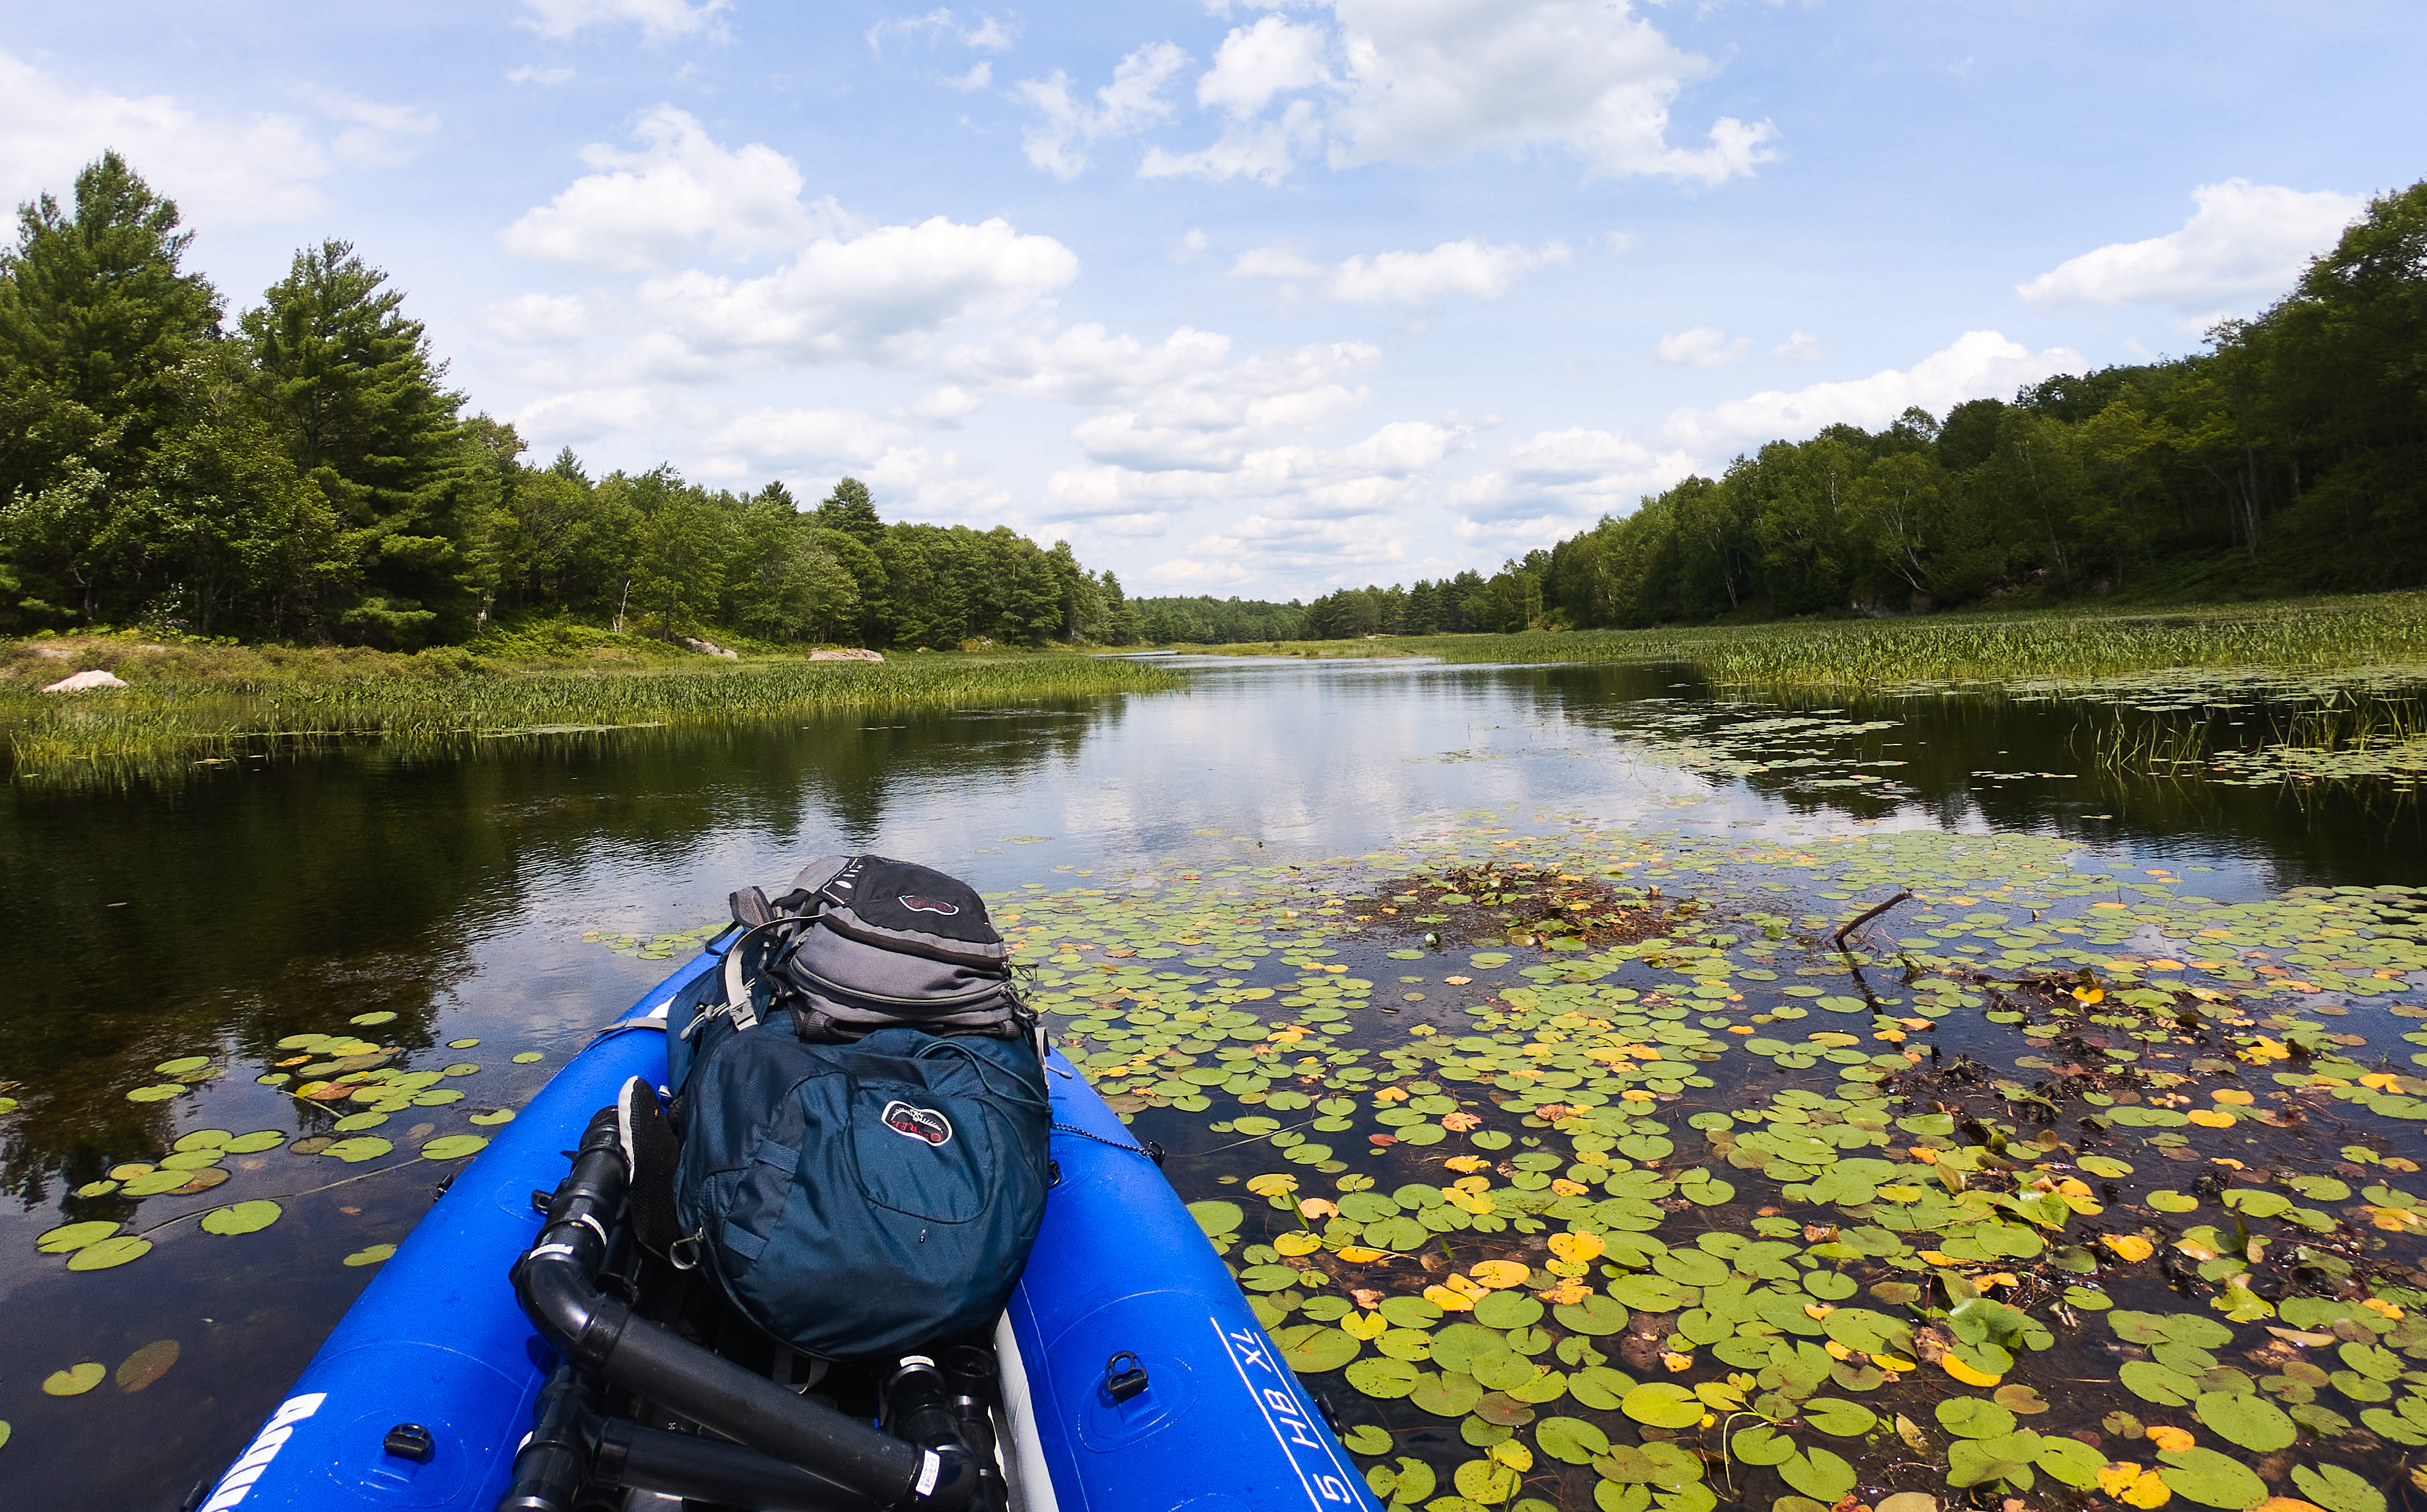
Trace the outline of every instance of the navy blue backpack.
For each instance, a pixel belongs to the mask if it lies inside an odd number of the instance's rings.
[[[833,1358],[877,1355],[990,1326],[1006,1303],[1041,1224],[1049,1183],[1050,1094],[1039,1047],[1032,1032],[937,1034],[904,1024],[871,1028],[838,1044],[813,1016],[700,1003],[674,1040],[675,1117],[683,1140],[674,1183],[676,1260],[711,1270],[735,1306],[770,1336],[800,1352]],[[953,895],[978,926],[992,935],[972,891]]]

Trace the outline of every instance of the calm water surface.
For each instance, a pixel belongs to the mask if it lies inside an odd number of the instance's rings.
[[[461,1106],[427,1110],[438,1132],[464,1131],[465,1109],[514,1105],[665,967],[584,940],[585,932],[649,936],[710,922],[734,886],[779,880],[818,853],[866,848],[932,861],[990,888],[1091,874],[1143,887],[1175,856],[1291,861],[1360,853],[1476,809],[1732,836],[1823,837],[1879,827],[2026,831],[2079,840],[2083,866],[2205,869],[2204,893],[2229,900],[2293,886],[2427,882],[2427,847],[2415,804],[2365,790],[2303,793],[2075,774],[2077,709],[1961,699],[1782,707],[1714,701],[1678,672],[1637,667],[1490,668],[1203,658],[1185,691],[1005,710],[849,714],[806,724],[495,742],[459,760],[405,763],[373,750],[200,776],[177,789],[69,796],[19,788],[0,797],[0,1080],[21,1106],[0,1119],[0,1164],[11,1200],[0,1215],[1,1499],[12,1507],[170,1506],[234,1453],[373,1273],[340,1257],[401,1238],[432,1199],[439,1166],[410,1167],[302,1195],[296,1189],[383,1169],[270,1154],[229,1162],[235,1179],[203,1196],[73,1196],[119,1162],[156,1161],[192,1129],[319,1133],[327,1120],[252,1080],[285,1034],[341,1029],[357,1013],[398,1015],[366,1035],[418,1051],[477,1037],[461,1057],[482,1065]],[[106,1217],[142,1228],[176,1214],[257,1196],[281,1197],[286,1214],[261,1235],[223,1240],[177,1224],[134,1264],[80,1275],[35,1250],[36,1236],[63,1222]],[[83,1359],[113,1364],[159,1339],[179,1341],[178,1363],[137,1395],[108,1383],[75,1398],[44,1396],[42,1378]],[[1786,718],[1815,722],[1725,739],[1729,756],[1830,756],[1845,785],[1813,787],[1808,767],[1712,772],[1708,734]],[[228,1081],[164,1103],[127,1101],[164,1060],[212,1052],[229,1057]],[[404,1146],[410,1114],[378,1131]]]

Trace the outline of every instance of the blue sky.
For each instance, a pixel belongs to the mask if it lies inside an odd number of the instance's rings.
[[[2194,350],[2208,320],[2262,308],[2372,195],[2425,177],[2427,12],[2413,5],[1858,0],[1349,0],[995,8],[713,0],[552,0],[350,8],[195,0],[14,8],[0,52],[0,193],[63,192],[78,165],[113,144],[187,210],[198,265],[242,307],[310,240],[340,236],[394,276],[475,408],[514,421],[539,460],[570,444],[595,471],[671,462],[694,480],[743,488],[779,478],[812,498],[846,471],[869,480],[887,517],[1014,527],[1117,570],[1131,592],[1291,596],[1493,565],[1768,439],[2012,391],[2046,374]]]

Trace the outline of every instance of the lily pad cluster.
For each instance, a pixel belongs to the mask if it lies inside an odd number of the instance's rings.
[[[62,1222],[36,1236],[37,1250],[61,1258],[68,1271],[109,1270],[151,1254],[160,1235],[189,1220],[204,1234],[231,1239],[266,1229],[286,1215],[286,1201],[344,1179],[315,1175],[309,1165],[268,1159],[277,1150],[345,1165],[367,1164],[399,1155],[399,1140],[373,1131],[399,1116],[466,1103],[461,1082],[481,1072],[481,1064],[456,1058],[431,1069],[412,1069],[407,1048],[378,1043],[355,1033],[395,1020],[396,1013],[376,1010],[352,1016],[346,1032],[287,1034],[253,1081],[284,1091],[297,1104],[301,1137],[277,1130],[192,1129],[172,1138],[166,1148],[111,1164],[104,1175],[74,1187],[62,1205]],[[159,1064],[153,1072],[180,1080],[139,1086],[126,1094],[130,1100],[149,1102],[178,1098],[227,1075],[226,1057],[194,1053]],[[450,1161],[476,1154],[489,1140],[477,1132],[439,1133],[435,1115],[400,1130],[404,1160]],[[195,1197],[225,1184],[241,1172],[252,1175],[253,1185],[277,1188],[269,1195],[219,1204],[185,1205],[168,1216],[140,1208],[145,1199]],[[472,1110],[469,1123],[495,1126],[514,1116],[510,1107]],[[393,1246],[374,1246],[346,1259],[349,1265],[377,1263]],[[457,1039],[445,1047],[449,1058],[480,1045],[478,1039]],[[515,1061],[538,1060],[538,1052],[523,1052]]]
[[[2251,1507],[2272,1502],[2374,1512],[2427,1439],[2426,1198],[2407,1188],[2427,1101],[2402,1019],[2427,1017],[2427,898],[2409,888],[2301,889],[2243,905],[2197,898],[2191,875],[2084,873],[2062,845],[2024,837],[1858,836],[1800,847],[1474,821],[1424,845],[1299,870],[1212,865],[993,900],[1067,1049],[1123,1114],[1175,1152],[1167,1168],[1283,1353],[1338,1409],[1378,1498],[1436,1512],[1507,1505],[1703,1512],[1728,1503],[1928,1512],[1941,1504]],[[1660,912],[1662,934],[1631,940],[1534,930],[1538,900],[1590,886]],[[1835,950],[1832,932],[1892,887],[1916,896]],[[1464,927],[1456,950],[1425,946],[1448,914]]]

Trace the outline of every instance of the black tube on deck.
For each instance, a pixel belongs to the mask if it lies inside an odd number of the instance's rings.
[[[629,1179],[612,1107],[601,1110],[585,1131],[569,1174],[553,1196],[539,1242],[518,1260],[512,1274],[521,1305],[546,1338],[575,1365],[802,1471],[840,1505],[868,1504],[899,1512],[958,1512],[971,1498],[978,1477],[958,1442],[925,1444],[906,1441],[802,1397],[637,1315],[628,1305],[600,1293],[595,1280]],[[544,1504],[513,1512],[548,1512]]]

